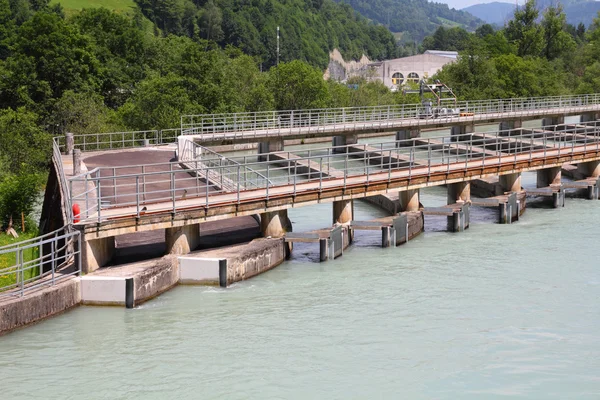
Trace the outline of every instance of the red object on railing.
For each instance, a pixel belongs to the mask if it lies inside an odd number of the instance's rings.
[[[73,216],[73,222],[76,223],[80,222],[80,206],[77,204],[73,204],[72,208]]]

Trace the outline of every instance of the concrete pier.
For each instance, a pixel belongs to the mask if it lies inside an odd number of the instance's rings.
[[[280,151],[284,150],[284,143],[283,139],[276,139],[271,141],[261,142],[258,143],[258,155],[259,153],[258,160],[261,161],[267,161],[268,157],[263,154]]]
[[[536,186],[539,188],[543,188],[551,186],[560,185],[561,181],[561,167],[554,167],[538,170],[537,171],[537,182]]]
[[[542,119],[542,125],[543,127],[547,127],[564,124],[564,116],[555,116],[551,117],[546,117]]]
[[[499,127],[500,130],[503,131],[521,128],[522,126],[522,120],[506,120],[508,121],[504,121],[500,122]]]
[[[333,224],[349,224],[353,219],[353,200],[342,200],[333,202]]]
[[[448,185],[447,196],[447,204],[453,204],[461,201],[464,202],[470,202],[471,198],[470,182],[464,181],[466,182],[459,182]]]
[[[499,183],[502,188],[504,192],[516,192],[521,191],[521,173],[513,173],[511,174],[499,175]]]
[[[596,178],[600,176],[600,161],[589,161],[591,162],[586,162],[577,164],[577,171],[585,177],[587,178],[590,177]]]
[[[260,217],[261,221],[261,230],[263,237],[267,237],[278,238],[285,236],[286,232],[292,232],[292,226],[288,216],[286,209],[277,211],[262,213]]]
[[[93,272],[109,263],[115,254],[115,237],[107,237],[103,238],[83,241],[82,268],[82,272],[87,273]]]
[[[470,136],[470,134],[474,132],[475,131],[475,127],[472,123],[467,125],[456,125],[451,127],[451,140],[454,141],[459,141],[468,140]]]
[[[200,228],[199,224],[190,224],[185,226],[169,228],[165,229],[166,254],[188,254],[199,246],[200,242]]]
[[[580,122],[585,122],[596,121],[600,120],[600,113],[596,112],[588,112],[590,113],[585,113],[581,114],[580,118]]]
[[[337,136],[333,136],[332,139],[332,146],[334,147],[341,146],[345,146],[358,143],[358,135],[356,134],[349,134],[351,135]],[[346,150],[342,148],[334,148],[332,153],[344,153]]]
[[[420,203],[419,196],[419,190],[417,189],[415,190],[407,190],[399,192],[399,197],[400,207],[401,211],[411,212],[418,211]]]
[[[397,142],[400,141],[405,141],[410,139],[414,139],[420,137],[420,130],[418,129],[402,129],[404,130],[397,131],[396,134],[395,139]],[[402,146],[409,146],[412,144],[409,142],[406,142],[402,143],[397,143],[397,146],[401,147]]]

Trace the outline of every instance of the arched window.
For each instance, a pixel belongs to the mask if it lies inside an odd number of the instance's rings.
[[[408,74],[407,81],[414,82],[414,83],[418,83],[419,79],[419,75],[416,73],[412,72]]]
[[[404,78],[403,74],[397,72],[393,74],[392,79],[392,84],[395,85],[400,85],[404,82]]]

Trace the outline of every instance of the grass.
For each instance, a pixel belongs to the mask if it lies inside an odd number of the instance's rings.
[[[0,247],[20,242],[26,240],[34,238],[37,236],[37,232],[35,230],[25,233],[20,233],[18,239],[0,232]],[[6,254],[0,255],[0,270],[14,266],[16,262],[16,253],[10,253]],[[15,272],[11,273],[10,272],[0,276],[0,291],[4,287],[17,283],[17,275]],[[38,248],[31,248],[24,251],[23,255],[24,261],[28,261],[37,258],[39,252]],[[25,279],[28,279],[39,274],[38,268],[33,268],[25,271]]]
[[[51,0],[51,4],[60,3],[63,7],[68,16],[74,12],[79,11],[85,8],[97,8],[102,7],[119,12],[127,13],[137,6],[136,5],[133,0]]]

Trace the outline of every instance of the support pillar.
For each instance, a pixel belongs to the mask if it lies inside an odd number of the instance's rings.
[[[351,223],[353,219],[353,200],[343,200],[339,201],[333,201],[333,224],[343,224],[343,225]]]
[[[504,192],[517,192],[521,190],[521,173],[511,173],[513,174],[499,175],[499,183],[501,187]]]
[[[82,165],[81,156],[81,150],[79,149],[74,149],[72,150],[73,160],[73,176],[77,176],[77,175],[81,174],[81,163]]]
[[[600,161],[596,160],[598,161],[593,161],[585,162],[577,164],[577,170],[582,174],[587,177],[593,177],[595,178],[600,177]]]
[[[410,143],[408,140],[420,137],[420,129],[404,129],[396,132],[396,139],[395,137],[397,147],[409,147],[413,145],[411,141]],[[406,141],[404,142],[398,142],[400,141]]]
[[[166,254],[188,254],[200,245],[200,228],[199,224],[192,224],[183,226],[170,228],[165,229]]]
[[[263,237],[270,237],[277,238],[282,237],[288,232],[292,232],[292,226],[288,216],[287,209],[275,211],[262,213],[261,216],[261,230]]]
[[[500,122],[499,127],[500,131],[505,131],[522,128],[522,120],[507,120],[509,121],[504,121]]]
[[[467,125],[460,125],[451,127],[451,141],[466,141],[470,139],[470,134],[474,132],[475,128],[474,124]]]
[[[560,185],[561,181],[561,167],[554,167],[550,168],[542,169],[537,171],[537,187],[542,188],[547,187],[553,185]]]
[[[470,202],[470,182],[456,182],[458,183],[449,184],[447,194],[447,204],[454,204],[461,201],[464,202]]]
[[[97,239],[89,240],[83,239],[82,269],[82,273],[90,273],[108,264],[115,254],[115,237],[108,237]]]
[[[358,135],[356,134],[348,134],[350,135],[338,136],[333,136],[332,143],[333,148],[334,146],[333,153],[337,154],[338,153],[347,153],[346,149],[340,148],[336,148],[334,147],[340,146],[344,146],[353,144],[357,144],[358,140]]]
[[[588,112],[590,113],[585,113],[581,114],[580,118],[580,122],[584,123],[585,122],[589,122],[596,121],[600,120],[600,113],[596,112]]]
[[[258,161],[268,161],[268,156],[263,154],[280,151],[283,151],[284,147],[284,143],[283,139],[278,139],[273,141],[259,142],[258,145]]]
[[[68,131],[65,135],[65,154],[67,155],[71,155],[73,151],[74,147],[74,134]]]
[[[408,190],[399,192],[399,196],[400,208],[401,211],[411,212],[419,210],[419,190],[417,189]]]
[[[547,117],[542,119],[542,127],[547,127],[564,124],[564,116],[554,116],[552,117]]]

